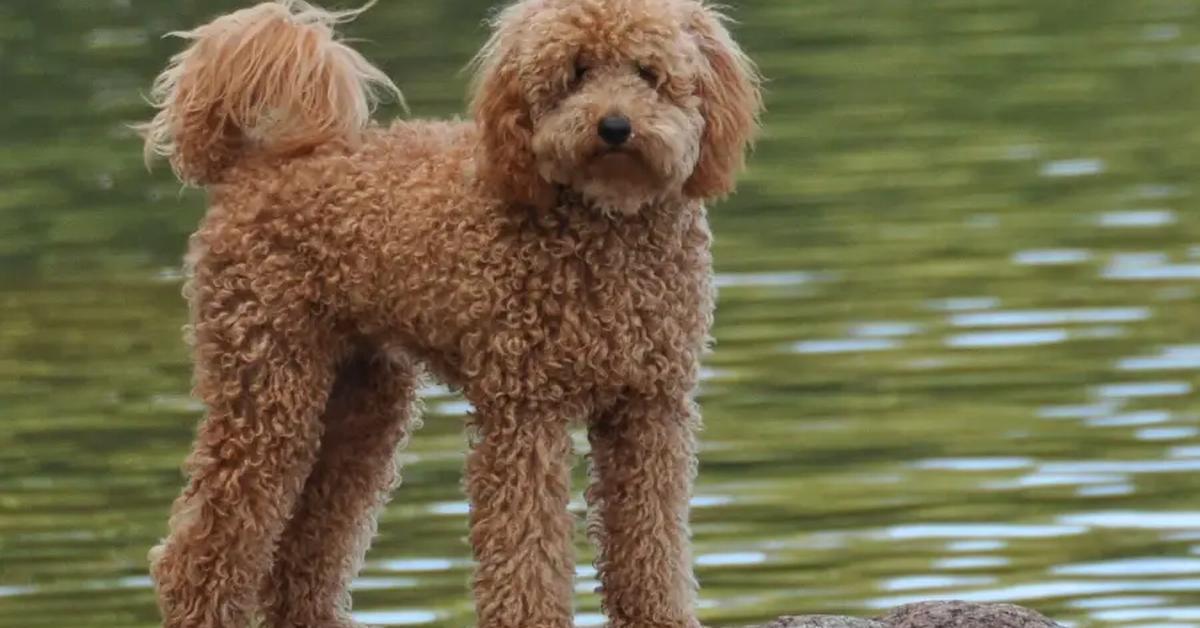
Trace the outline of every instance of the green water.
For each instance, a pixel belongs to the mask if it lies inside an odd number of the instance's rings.
[[[1200,149],[1200,2],[1178,0],[734,0],[738,36],[770,77],[767,128],[739,197],[713,210],[720,291],[716,352],[709,362],[702,396],[707,424],[693,523],[705,621],[732,626],[789,612],[870,612],[912,598],[1022,601],[1080,626],[1200,626],[1200,322],[1200,217],[1196,212]],[[139,95],[178,44],[157,37],[236,5],[229,0],[2,0],[0,14],[0,625],[6,628],[139,628],[158,625],[144,555],[164,530],[168,504],[181,486],[179,467],[201,409],[190,399],[178,266],[185,239],[203,210],[200,194],[181,191],[163,169],[146,174],[137,142],[123,125],[148,115]],[[464,505],[457,485],[463,454],[461,401],[434,390],[425,427],[406,454],[405,484],[388,510],[355,599],[363,620],[381,624],[467,625],[471,621]],[[415,115],[440,116],[461,110],[466,77],[458,72],[483,39],[484,0],[384,0],[350,32],[405,90]],[[591,570],[580,567],[580,625],[598,622]]]

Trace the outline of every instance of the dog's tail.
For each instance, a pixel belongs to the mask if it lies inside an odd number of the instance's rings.
[[[402,99],[399,91],[386,75],[338,38],[333,27],[350,20],[368,8],[338,12],[325,11],[300,0],[277,0],[228,14],[194,30],[170,34],[191,41],[189,47],[175,56],[153,85],[150,102],[160,111],[150,122],[140,125],[148,164],[156,156],[167,157],[180,180],[193,185],[217,182],[223,172],[247,155],[283,155],[305,150],[330,141],[358,142],[374,108],[384,95]]]

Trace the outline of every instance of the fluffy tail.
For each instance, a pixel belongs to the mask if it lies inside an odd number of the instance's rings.
[[[223,172],[248,154],[275,155],[305,150],[330,141],[356,142],[367,125],[373,108],[386,94],[402,101],[400,92],[386,75],[337,38],[333,26],[351,20],[368,8],[338,12],[325,11],[300,0],[277,0],[228,14],[191,31],[170,34],[191,41],[190,47],[175,56],[154,83],[150,102],[159,110],[153,120],[138,127],[145,139],[147,164],[156,156],[167,157],[179,179],[196,185],[217,182]]]

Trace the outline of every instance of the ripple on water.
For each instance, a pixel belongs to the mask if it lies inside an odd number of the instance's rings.
[[[597,569],[592,565],[586,564],[577,564],[575,568],[575,573],[577,578],[595,578],[598,573]]]
[[[1019,524],[967,523],[940,523],[936,524],[914,524],[893,526],[884,530],[882,535],[897,540],[936,539],[982,539],[986,540],[1005,539],[1053,538],[1078,535],[1086,532],[1087,528],[1081,525],[1061,524],[1055,525]]]
[[[945,589],[960,587],[989,585],[995,582],[995,578],[986,576],[956,576],[931,574],[927,575],[899,576],[882,581],[878,587],[885,591],[901,591]]]
[[[1159,266],[1169,263],[1170,259],[1168,255],[1161,252],[1143,251],[1141,252],[1133,252],[1115,253],[1110,256],[1109,262],[1111,267],[1130,268],[1145,268]]]
[[[989,569],[1001,567],[1008,565],[1011,561],[1007,557],[1001,556],[957,556],[938,559],[932,563],[932,567],[936,569],[955,570],[972,570]]]
[[[1200,279],[1200,264],[1180,264],[1170,263],[1165,255],[1154,254],[1150,256],[1139,257],[1129,256],[1115,256],[1102,273],[1102,278],[1114,280],[1141,281],[1174,280],[1191,280]]]
[[[1104,597],[1093,597],[1071,600],[1067,605],[1073,608],[1088,609],[1099,609],[1144,606],[1159,606],[1167,604],[1170,599],[1163,596],[1108,596]]]
[[[728,505],[734,503],[734,497],[726,495],[694,495],[690,501],[691,508],[710,508]]]
[[[1082,249],[1033,249],[1015,252],[1011,259],[1014,264],[1024,266],[1061,266],[1081,264],[1093,260],[1093,254],[1089,251]]]
[[[464,416],[470,414],[474,410],[473,406],[470,402],[463,400],[453,400],[440,402],[432,405],[431,410],[434,413],[446,416]]]
[[[1051,573],[1056,575],[1105,577],[1112,576],[1157,576],[1200,574],[1200,558],[1180,557],[1138,557],[1118,560],[1068,564],[1052,567]]]
[[[365,624],[387,626],[402,626],[428,624],[440,621],[443,617],[440,613],[430,610],[405,609],[401,610],[363,611],[352,612],[354,619]]]
[[[1200,620],[1200,607],[1144,607],[1138,608],[1117,609],[1098,611],[1092,615],[1097,621],[1112,622],[1123,622],[1156,620],[1196,622]]]
[[[426,508],[431,514],[447,516],[467,516],[470,512],[470,503],[464,500],[460,501],[438,502],[430,505]],[[695,509],[711,508],[727,505],[733,502],[733,497],[721,495],[696,495],[691,498],[690,506]],[[572,509],[586,509],[586,505],[582,503],[573,503]]]
[[[985,472],[989,471],[1010,470],[1026,468],[1034,465],[1034,460],[1026,457],[981,457],[977,458],[942,458],[921,460],[913,464],[916,468],[931,470],[969,471]]]
[[[946,544],[945,550],[952,552],[968,552],[975,553],[982,552],[999,551],[1008,547],[1008,543],[1004,541],[992,539],[983,539],[979,540],[972,540],[954,541]]]
[[[439,515],[443,515],[460,516],[469,514],[470,510],[470,506],[468,502],[464,501],[459,501],[455,502],[441,502],[432,504],[428,507],[428,511],[432,514]]]
[[[1108,400],[1091,404],[1042,406],[1036,411],[1037,418],[1050,419],[1085,419],[1103,416],[1112,413],[1121,407],[1122,400]]]
[[[789,272],[759,273],[718,273],[714,278],[714,285],[719,288],[730,287],[778,287],[795,286],[833,280],[833,276],[828,273],[797,271]]]
[[[768,558],[765,553],[756,551],[748,551],[746,552],[734,552],[702,554],[696,557],[694,563],[700,567],[709,567],[740,566],[761,564],[766,562]]]
[[[381,561],[375,564],[381,570],[391,572],[433,572],[448,571],[469,566],[466,561],[454,560],[443,558],[412,558],[394,559]]]
[[[1049,462],[1042,464],[1040,468],[1051,473],[1109,473],[1142,474],[1190,472],[1200,470],[1200,460],[1185,459],[1181,460],[1154,460],[1090,460]]]
[[[1103,227],[1118,228],[1146,228],[1167,226],[1177,223],[1176,213],[1169,209],[1136,209],[1130,210],[1107,212],[1101,215],[1098,220],[1098,224]]]
[[[1145,382],[1124,382],[1101,385],[1093,388],[1092,392],[1096,397],[1112,399],[1177,396],[1190,394],[1194,388],[1190,383],[1183,381],[1149,381]]]
[[[950,324],[959,327],[1003,327],[1048,326],[1089,323],[1113,323],[1145,321],[1151,317],[1151,309],[1144,307],[1113,307],[1111,308],[1088,308],[1053,310],[1008,310],[981,312],[958,313],[950,316]]]
[[[936,311],[949,312],[956,312],[991,309],[999,306],[1001,301],[997,298],[984,296],[982,297],[954,297],[950,298],[929,300],[925,304],[928,309]]]
[[[947,346],[955,348],[991,348],[1041,346],[1064,342],[1070,337],[1067,329],[1035,329],[1033,330],[1022,330],[968,333],[949,336],[944,340]]]
[[[0,598],[9,597],[15,597],[27,595],[36,592],[36,588],[31,586],[0,586]]]
[[[126,48],[135,48],[145,45],[149,35],[142,29],[136,28],[97,28],[88,33],[86,37],[86,45],[93,49]]]
[[[1200,445],[1173,446],[1168,452],[1168,457],[1177,459],[1182,458],[1200,458]]]
[[[1121,511],[1105,511],[1071,514],[1058,517],[1058,522],[1063,525],[1082,526],[1094,528],[1157,530],[1183,530],[1200,529],[1200,512],[1192,511],[1138,511],[1125,510]]]
[[[1178,426],[1174,427],[1170,427],[1148,428],[1140,430],[1135,433],[1135,437],[1139,440],[1146,441],[1159,441],[1182,440],[1194,438],[1200,434],[1200,429],[1189,426]]]
[[[1076,158],[1046,162],[1041,169],[1041,176],[1049,178],[1059,178],[1089,176],[1101,174],[1107,169],[1104,160],[1095,158]]]
[[[605,626],[606,618],[603,614],[595,613],[580,613],[575,615],[575,626]]]
[[[708,382],[728,378],[732,373],[732,371],[704,366],[702,366],[699,371],[699,377],[702,382]]]
[[[1118,361],[1117,370],[1128,371],[1181,370],[1200,370],[1200,345],[1180,345],[1163,348],[1158,355],[1124,358]]]
[[[416,587],[420,585],[420,581],[416,578],[398,577],[384,577],[360,576],[352,582],[351,589],[356,591],[385,590],[407,589]]]
[[[171,412],[190,413],[196,414],[201,413],[205,410],[204,404],[199,400],[190,396],[180,395],[159,394],[151,397],[151,404],[156,408]]]
[[[1142,28],[1142,38],[1148,41],[1159,42],[1171,41],[1179,38],[1182,33],[1182,30],[1177,24],[1149,24]]]
[[[1170,412],[1162,410],[1144,410],[1089,418],[1085,420],[1086,425],[1094,427],[1121,427],[1149,425],[1168,422],[1173,417]]]
[[[829,354],[875,352],[897,349],[901,345],[895,340],[888,338],[846,338],[844,339],[831,339],[804,341],[793,344],[792,351],[803,354]]]
[[[1077,489],[1075,493],[1078,497],[1089,498],[1111,497],[1129,495],[1136,493],[1136,486],[1127,482],[1122,483],[1082,486]]]
[[[1126,479],[1123,475],[1083,473],[1050,473],[1041,470],[1028,474],[1014,480],[1001,480],[984,483],[985,488],[999,490],[1060,486],[1108,485],[1121,482]]]
[[[921,325],[914,323],[899,321],[877,321],[861,323],[853,326],[850,332],[852,336],[867,338],[891,338],[911,336],[918,334],[925,328]]]

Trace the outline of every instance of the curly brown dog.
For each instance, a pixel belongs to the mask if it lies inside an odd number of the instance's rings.
[[[359,12],[330,13],[296,0],[283,0],[235,12],[182,35],[192,43],[155,82],[157,116],[143,128],[149,153],[167,156],[181,180],[208,188],[210,209],[190,243],[189,268],[197,395],[208,407],[186,467],[190,482],[173,507],[168,538],[151,552],[153,575],[166,628],[246,628],[255,617],[274,628],[345,628],[351,626],[348,589],[374,532],[376,515],[398,477],[394,455],[414,426],[414,393],[425,371],[460,389],[474,407],[466,476],[478,624],[484,628],[563,628],[573,625],[573,519],[568,511],[572,421],[585,422],[591,443],[590,534],[598,546],[604,608],[614,628],[696,627],[687,517],[698,416],[692,397],[712,318],[710,239],[703,202],[730,193],[761,108],[758,74],[724,29],[721,16],[700,0],[522,0],[501,12],[478,60],[470,122],[402,121],[381,128],[368,120],[377,97],[396,90],[384,75],[337,38],[332,27]]]

